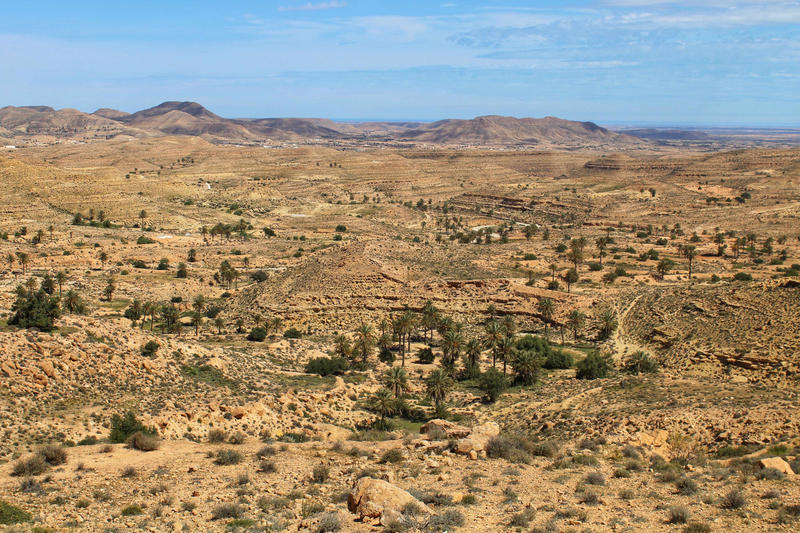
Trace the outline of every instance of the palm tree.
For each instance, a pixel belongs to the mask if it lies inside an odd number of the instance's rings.
[[[503,373],[506,374],[507,368],[507,364],[510,360],[515,348],[515,340],[511,337],[504,336],[500,341],[497,346],[498,355],[502,359],[503,363]]]
[[[595,239],[595,245],[598,249],[599,263],[602,267],[602,259],[605,254],[605,249],[608,244],[608,238],[602,236]]]
[[[516,333],[516,324],[512,315],[508,314],[504,316],[501,325],[503,333],[506,337],[514,337]]]
[[[473,376],[478,373],[479,373],[480,357],[482,350],[482,344],[476,339],[469,339],[465,345],[465,359],[468,375]]]
[[[448,394],[453,386],[453,381],[447,373],[441,369],[437,368],[431,372],[425,380],[426,386],[426,393],[429,399],[434,402],[435,412],[438,414],[442,413],[442,407]]]
[[[50,240],[52,243],[53,238],[54,228],[53,224],[48,227],[48,231],[50,235]]]
[[[75,313],[81,310],[83,306],[80,298],[77,292],[73,290],[69,290],[65,293],[62,304],[64,309],[71,313]]]
[[[55,278],[59,288],[59,297],[61,297],[62,293],[62,287],[63,283],[65,283],[67,279],[67,274],[63,271],[59,271],[58,273],[57,271]]]
[[[104,290],[104,294],[108,302],[112,302],[113,294],[116,289],[116,285],[113,276],[109,278],[108,282]]]
[[[492,350],[492,367],[495,368],[497,356],[497,347],[503,336],[503,332],[500,323],[496,320],[491,320],[485,325],[486,337],[486,345]]]
[[[277,334],[280,330],[283,323],[282,319],[278,316],[276,316],[271,319],[271,322],[272,330]]]
[[[568,316],[568,323],[573,333],[574,339],[577,340],[579,330],[583,327],[585,320],[585,315],[579,310],[575,309],[570,312]]]
[[[690,280],[692,277],[692,267],[694,258],[698,255],[696,248],[696,246],[692,245],[685,245],[682,250],[682,254],[687,258],[688,262],[688,275]]]
[[[544,323],[545,330],[544,335],[545,339],[547,339],[547,333],[548,325],[553,318],[554,310],[554,305],[553,301],[549,298],[540,299],[537,305],[538,309]]]
[[[13,273],[13,266],[15,259],[15,258],[14,254],[10,253],[8,253],[6,257],[6,261],[8,262],[9,268],[9,272]]]
[[[361,356],[361,364],[366,366],[369,357],[375,345],[375,339],[372,325],[363,323],[356,329],[356,336],[354,344],[354,351]]]
[[[138,215],[141,221],[141,227],[144,228],[144,222],[148,215],[146,211],[143,208]]]
[[[376,412],[380,417],[379,424],[380,428],[387,428],[386,418],[393,415],[397,410],[397,402],[393,396],[391,391],[385,388],[381,388],[369,398],[369,408]]]
[[[199,313],[203,313],[205,311],[206,299],[202,294],[198,294],[194,299],[192,305],[194,310]]]
[[[27,271],[27,265],[29,261],[29,256],[27,253],[18,251],[16,254],[19,262],[22,268],[22,270],[23,276]]]
[[[607,339],[616,329],[618,325],[616,314],[613,310],[608,309],[603,312],[600,316],[600,330],[602,338]]]
[[[214,326],[218,329],[218,333],[220,336],[225,325],[225,322],[223,318],[219,316],[216,316],[214,320]]]
[[[345,335],[340,334],[335,337],[334,342],[334,351],[335,355],[342,358],[349,359],[351,352],[351,348],[350,343],[348,339]]]
[[[191,323],[195,328],[195,332],[196,336],[199,335],[199,328],[202,323],[204,318],[202,313],[198,311],[193,311],[191,315]]]
[[[407,372],[401,367],[393,366],[384,374],[383,379],[384,386],[393,392],[395,398],[400,398],[401,395],[411,389],[410,388]]]
[[[549,266],[549,267],[551,271],[551,281],[555,281],[555,275],[558,269],[558,267],[555,263],[551,263]]]
[[[108,259],[108,255],[105,251],[101,251],[98,256],[98,257],[101,262],[102,268],[104,269],[105,267],[105,263]]]
[[[433,332],[436,328],[439,318],[439,312],[429,299],[425,303],[422,309],[421,323],[427,339],[427,334],[430,333],[430,338],[429,345],[433,340]]]
[[[456,361],[460,354],[461,347],[463,342],[463,336],[455,329],[450,329],[445,332],[442,338],[443,364],[449,369],[453,370]]]

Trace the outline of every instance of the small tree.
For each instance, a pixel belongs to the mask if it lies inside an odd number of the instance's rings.
[[[611,367],[610,358],[601,354],[597,351],[593,351],[577,364],[576,377],[579,379],[592,379],[605,378],[609,374]]]
[[[425,380],[426,386],[426,394],[434,403],[436,416],[441,416],[445,413],[444,405],[446,398],[453,386],[453,381],[450,377],[444,370],[437,368],[431,372]]]
[[[484,395],[484,399],[491,403],[495,402],[499,397],[508,387],[508,382],[506,376],[494,368],[491,368],[482,374],[479,380],[479,386]]]
[[[395,398],[398,398],[410,389],[407,372],[402,367],[392,366],[383,376],[382,381],[385,387],[393,392]]]
[[[225,322],[223,318],[219,316],[216,316],[214,320],[215,328],[216,326],[218,330],[218,334],[222,335],[222,331],[225,325]]]
[[[37,329],[41,331],[51,331],[54,327],[54,322],[60,315],[59,298],[48,295],[41,287],[37,290],[33,288],[27,289],[18,285],[17,292],[17,299],[11,309],[13,314],[8,323],[22,328]]]
[[[564,276],[564,281],[566,282],[568,289],[568,294],[570,291],[570,286],[575,283],[580,279],[577,272],[574,268],[567,271]]]
[[[369,398],[369,408],[378,414],[380,418],[376,425],[378,429],[388,429],[389,427],[386,418],[393,415],[397,412],[397,402],[391,392],[385,388],[381,388]]]
[[[108,302],[112,302],[113,295],[116,290],[116,286],[114,278],[110,277],[108,280],[107,284],[103,291],[106,299]]]

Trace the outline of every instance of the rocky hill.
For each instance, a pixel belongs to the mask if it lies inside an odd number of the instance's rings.
[[[446,120],[435,122],[402,134],[403,138],[439,144],[510,145],[535,145],[545,147],[555,145],[573,146],[596,145],[634,145],[640,142],[636,138],[612,132],[591,122],[577,122],[551,117],[540,119],[497,116],[483,116],[468,120]]]
[[[591,122],[576,122],[550,117],[541,119],[488,116],[467,120],[445,120],[431,123],[409,122],[383,122],[341,123],[319,118],[223,118],[197,103],[170,101],[132,114],[117,110],[104,108],[89,114],[72,109],[55,110],[49,107],[7,107],[0,110],[0,136],[27,138],[44,135],[52,137],[86,140],[97,137],[107,138],[122,135],[130,135],[139,137],[173,135],[199,136],[211,141],[240,142],[364,141],[437,144],[444,145],[533,146],[540,148],[607,148],[622,149],[646,145],[645,141],[626,135],[612,132]]]

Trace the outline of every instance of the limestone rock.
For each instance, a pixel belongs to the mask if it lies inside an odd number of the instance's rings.
[[[443,439],[458,438],[463,438],[469,435],[471,431],[468,427],[458,425],[443,419],[434,419],[421,426],[420,433],[425,434],[434,434],[444,435]]]
[[[380,518],[384,512],[391,510],[399,512],[409,503],[415,503],[426,512],[430,512],[429,508],[406,491],[385,481],[368,477],[364,477],[358,480],[348,496],[348,508],[351,513],[358,514],[360,518]]]
[[[795,474],[792,469],[790,465],[783,459],[779,457],[770,457],[759,460],[759,464],[761,468],[772,468],[779,471],[788,476],[792,476]]]

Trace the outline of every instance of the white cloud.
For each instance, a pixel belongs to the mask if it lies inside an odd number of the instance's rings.
[[[278,11],[284,12],[299,11],[314,11],[338,8],[342,8],[347,6],[347,1],[331,0],[318,3],[307,2],[306,4],[291,6],[278,7]]]

